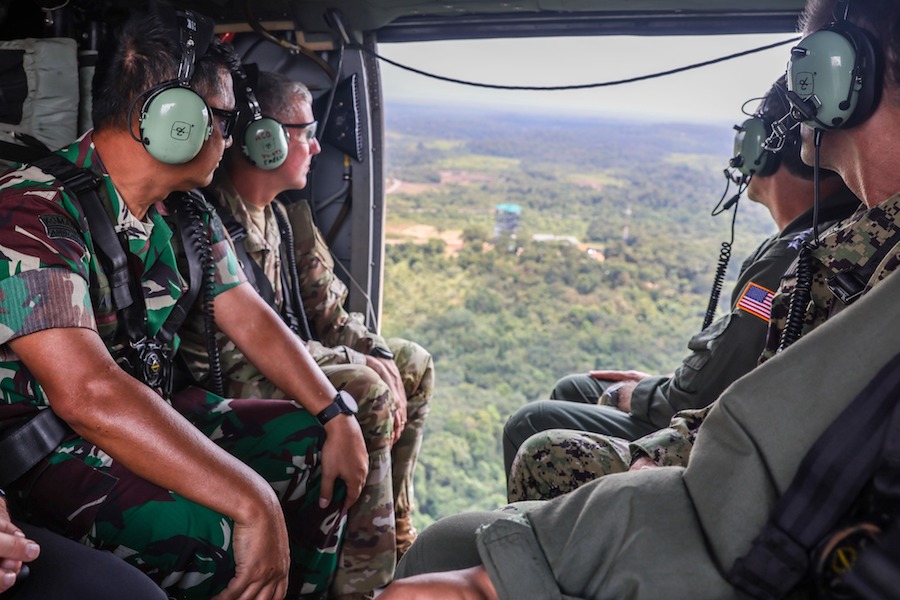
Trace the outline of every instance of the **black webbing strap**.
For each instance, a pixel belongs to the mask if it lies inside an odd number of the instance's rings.
[[[895,248],[900,241],[900,228],[890,238],[883,243],[873,255],[869,258],[864,266],[845,270],[828,277],[827,286],[842,303],[849,305],[861,296],[865,288],[875,271],[889,252]]]
[[[793,481],[774,507],[770,520],[754,542],[748,554],[736,561],[727,577],[735,587],[760,600],[772,600],[784,597],[807,575],[810,551],[829,533],[855,502],[864,486],[871,480],[885,453],[885,438],[900,436],[900,410],[896,409],[900,395],[900,355],[896,355],[881,369],[877,375],[816,441],[804,458]],[[882,469],[898,469],[896,456],[892,462],[882,464]],[[895,479],[899,471],[884,476]],[[887,456],[897,453],[889,449]]]
[[[58,155],[52,154],[30,163],[59,180],[68,191],[76,195],[85,216],[87,226],[94,242],[100,251],[100,258],[110,283],[114,303],[118,310],[122,310],[133,304],[133,297],[131,292],[127,258],[112,224],[111,218],[105,211],[96,190],[101,180],[89,170],[75,165]]]
[[[228,209],[217,202],[213,202],[214,207],[233,242],[233,246],[243,271],[249,282],[259,294],[271,307],[275,308],[275,292],[261,267],[250,257],[243,243],[248,234],[246,230],[235,218]]]
[[[42,410],[25,424],[14,429],[3,437],[0,442],[0,487],[5,487],[20,478],[51,452],[70,434],[71,430],[63,420],[56,416],[50,408]]]
[[[16,163],[27,162],[31,162],[40,158],[47,156],[50,151],[46,146],[42,147],[38,145],[26,145],[0,140],[0,159]]]
[[[283,267],[281,271],[284,295],[283,315],[289,327],[305,341],[309,341],[312,337],[308,320],[300,291],[300,286],[294,242],[292,229],[286,215],[276,203],[272,203],[271,206],[281,233],[281,251],[283,259]]]

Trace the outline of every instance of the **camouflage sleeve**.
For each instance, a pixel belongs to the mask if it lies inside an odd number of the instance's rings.
[[[317,339],[327,346],[345,346],[368,355],[374,347],[389,349],[382,337],[368,330],[361,315],[347,313],[343,306],[347,296],[347,288],[334,271],[334,262],[323,236],[313,222],[309,205],[303,201],[288,205],[287,210],[294,235],[294,243],[302,298],[307,315],[314,328]]]
[[[647,435],[631,443],[629,447],[631,454],[640,453],[647,455],[659,466],[687,466],[690,453],[698,431],[715,402],[706,407],[699,409],[681,411],[673,417],[668,428],[662,429]]]
[[[345,346],[328,347],[317,341],[313,340],[307,342],[307,347],[316,363],[320,366],[326,366],[348,364],[357,364],[366,365],[366,360],[364,355],[356,351]]]
[[[73,217],[63,208],[58,191],[39,186],[5,188],[0,198],[0,276],[0,344],[33,332],[55,327],[79,327],[97,329],[88,287],[90,254],[81,231]],[[8,175],[0,184],[9,184]],[[10,358],[7,352],[2,352],[3,358]]]

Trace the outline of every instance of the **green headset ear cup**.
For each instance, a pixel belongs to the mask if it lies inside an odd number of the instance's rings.
[[[203,99],[195,92],[187,88],[173,86],[163,88],[149,96],[141,111],[140,120],[140,134],[146,149],[155,159],[168,164],[183,164],[193,159],[200,151],[204,143],[210,136],[212,127],[211,112]]]
[[[839,21],[811,34],[799,42],[788,64],[788,88],[805,100],[815,95],[816,119],[803,122],[810,127],[826,130],[856,125],[869,117],[877,106],[881,87],[881,54],[875,50],[875,43],[867,32],[848,22]]]
[[[289,139],[285,129],[277,120],[267,117],[263,117],[249,122],[244,129],[241,148],[244,155],[253,165],[264,170],[272,170],[283,164],[287,157]]]
[[[848,119],[844,126],[852,127],[866,120],[875,110],[879,103],[882,89],[883,67],[883,54],[880,49],[878,42],[870,32],[846,21],[840,21],[833,24],[832,29],[848,38],[855,47],[857,66],[857,74],[859,85],[857,103],[852,115]]]
[[[734,157],[730,162],[731,166],[737,169],[744,175],[768,176],[776,171],[780,162],[778,155],[765,148],[765,142],[770,132],[768,123],[764,119],[757,117],[751,117],[738,127],[734,142]]]

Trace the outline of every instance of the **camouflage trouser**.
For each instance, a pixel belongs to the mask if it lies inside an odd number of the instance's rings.
[[[605,435],[564,429],[552,429],[532,435],[520,447],[514,459],[508,480],[508,498],[510,502],[551,499],[571,491],[582,485],[607,474],[627,471],[630,465],[629,442],[623,439]]]
[[[399,338],[391,338],[387,341],[394,355],[394,359],[402,378],[407,397],[407,423],[399,440],[392,449],[393,487],[396,508],[398,512],[410,512],[414,510],[414,491],[413,482],[415,467],[423,439],[425,423],[430,407],[434,383],[434,366],[431,354],[421,346],[413,342]]]
[[[365,438],[369,457],[369,473],[360,498],[349,510],[345,537],[335,578],[331,588],[331,595],[367,593],[391,581],[396,563],[394,510],[413,510],[413,476],[433,388],[433,362],[430,354],[417,344],[398,338],[388,340],[408,397],[408,421],[399,441],[391,449],[390,442],[393,430],[393,405],[387,386],[372,369],[363,365],[351,364],[320,366],[334,387],[342,387],[356,399],[359,406],[358,419]],[[227,369],[226,394],[239,397],[285,397],[280,391],[252,366],[245,364]]]
[[[147,573],[174,599],[207,600],[225,588],[234,571],[231,537],[233,520],[136,476],[95,446],[80,437],[63,443],[41,468],[36,468],[18,487],[31,518],[91,546],[109,550]],[[340,486],[330,507],[319,509],[320,451],[324,440],[323,431],[313,416],[293,403],[280,400],[226,400],[193,387],[174,395],[172,405],[216,444],[242,460],[269,481],[281,499],[289,534],[291,558],[290,589],[292,594],[326,590],[336,566],[336,554],[346,519],[343,509],[345,490]]]
[[[412,509],[414,471],[433,387],[433,365],[431,357],[420,345],[400,339],[390,339],[389,343],[408,398],[408,422],[398,442],[390,448],[394,422],[393,404],[387,386],[372,369],[361,365],[342,365],[322,366],[322,370],[336,387],[346,384],[344,388],[357,399],[360,407],[358,416],[369,453],[369,474],[360,499],[350,509],[346,535],[331,595],[365,594],[385,585],[392,580],[396,564],[395,527],[395,511]]]

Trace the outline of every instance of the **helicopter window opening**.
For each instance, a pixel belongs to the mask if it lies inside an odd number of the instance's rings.
[[[761,46],[715,58],[667,70],[615,80],[578,84],[552,86],[530,85],[504,85],[473,81],[444,76],[405,65],[377,53],[363,46],[356,47],[386,63],[403,70],[434,79],[451,83],[489,89],[529,91],[562,91],[601,88],[639,82],[680,73],[728,61],[796,42],[801,38],[793,37],[786,40],[782,40]]]

